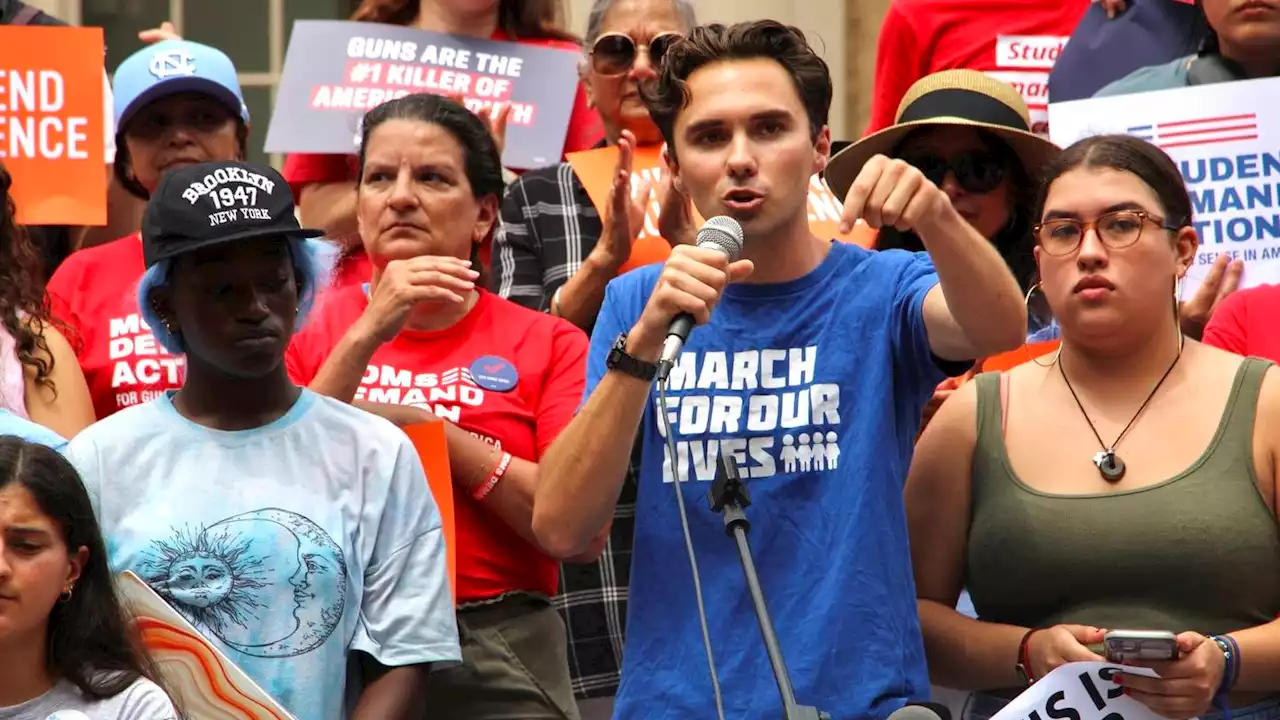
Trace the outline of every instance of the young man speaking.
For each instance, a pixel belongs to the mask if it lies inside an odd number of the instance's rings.
[[[905,163],[878,156],[864,167],[845,201],[844,220],[916,230],[930,253],[872,252],[811,234],[807,214],[807,182],[828,163],[831,80],[827,66],[798,31],[771,21],[699,28],[669,52],[648,104],[669,145],[669,171],[705,217],[731,215],[745,230],[744,258],[730,264],[717,250],[676,246],[668,262],[629,273],[611,282],[591,340],[585,405],[543,458],[533,523],[541,543],[558,555],[579,553],[611,518],[637,430],[643,440],[627,641],[615,719],[715,718],[715,707],[673,486],[680,478],[697,556],[727,718],[781,718],[780,703],[733,542],[705,499],[721,454],[733,457],[751,493],[751,540],[761,580],[799,700],[842,718],[884,717],[908,700],[927,697],[928,683],[907,546],[902,489],[923,405],[944,375],[962,373],[970,359],[1015,348],[1025,336],[1026,316],[1017,284],[992,246],[954,211],[944,193]],[[668,458],[653,377],[669,325],[682,312],[699,322],[670,377],[667,405],[676,453]]]

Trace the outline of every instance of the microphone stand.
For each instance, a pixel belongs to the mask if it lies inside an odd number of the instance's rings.
[[[765,646],[782,699],[784,720],[830,720],[830,716],[814,707],[798,705],[791,682],[770,617],[747,539],[750,524],[743,510],[750,505],[750,499],[732,457],[722,453],[716,478],[709,492],[711,510],[723,513],[726,532],[735,539],[749,592],[751,596]]]

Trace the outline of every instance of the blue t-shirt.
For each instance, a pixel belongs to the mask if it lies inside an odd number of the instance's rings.
[[[909,554],[902,493],[923,406],[945,374],[930,351],[922,311],[923,299],[938,280],[928,256],[896,250],[874,252],[835,242],[826,260],[806,277],[780,284],[730,285],[708,325],[694,329],[670,378],[668,404],[682,477],[700,481],[683,487],[704,590],[711,637],[729,719],[781,717],[781,705],[732,539],[726,535],[721,515],[710,510],[706,496],[721,452],[733,454],[751,497],[749,538],[767,601],[800,701],[829,712],[836,719],[884,717],[910,699],[927,699],[929,686]],[[714,701],[696,613],[691,576],[657,416],[656,388],[641,424],[642,448],[624,663],[615,714],[616,720],[714,718]],[[637,321],[662,268],[653,264],[612,280],[592,336],[586,392],[589,396],[606,371],[606,358],[614,339]]]
[[[113,572],[133,571],[259,685],[300,720],[340,720],[357,688],[347,686],[348,655],[355,649],[390,667],[461,660],[440,515],[430,493],[422,464],[408,437],[391,423],[305,389],[292,409],[278,420],[257,429],[233,432],[214,430],[189,421],[174,408],[169,395],[121,411],[84,430],[69,445],[68,456],[81,473],[95,505]]]

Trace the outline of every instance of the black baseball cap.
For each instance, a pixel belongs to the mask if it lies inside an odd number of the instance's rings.
[[[166,173],[148,202],[141,226],[144,260],[148,268],[161,261],[202,248],[219,244],[267,236],[310,238],[324,235],[322,230],[302,228],[296,218],[294,200],[289,185],[277,171],[270,167],[234,161],[219,161],[188,166]]]

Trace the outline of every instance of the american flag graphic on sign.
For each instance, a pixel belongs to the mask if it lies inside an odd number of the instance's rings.
[[[1253,140],[1258,139],[1257,113],[1246,113],[1160,123],[1149,125],[1129,127],[1127,133],[1141,138],[1166,150],[1175,148]]]

